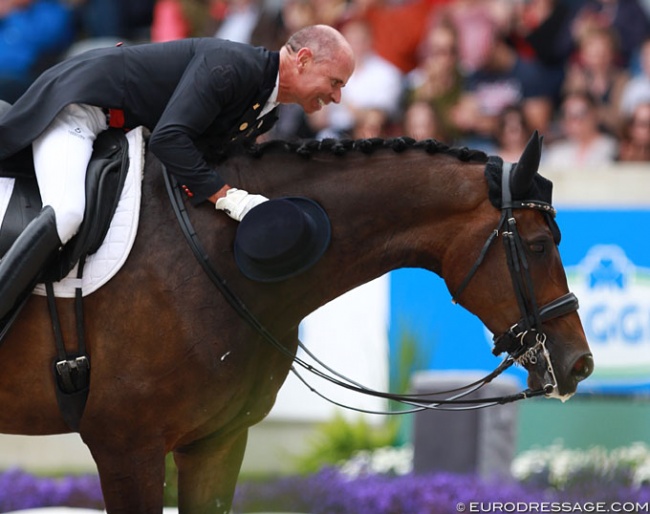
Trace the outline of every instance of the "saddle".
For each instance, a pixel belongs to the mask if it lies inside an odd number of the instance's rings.
[[[64,278],[81,259],[96,252],[104,240],[119,201],[129,167],[128,144],[124,131],[117,129],[110,129],[99,134],[95,142],[93,152],[86,175],[86,203],[84,219],[77,234],[67,243],[54,262],[48,265],[41,276],[42,282],[56,282]],[[31,147],[0,163],[0,177],[14,178],[14,186],[0,230],[0,256],[4,255],[21,232],[40,211],[42,206],[34,171]]]
[[[86,258],[99,250],[106,236],[119,203],[129,169],[129,143],[123,130],[111,129],[99,134],[94,144],[93,153],[86,173],[86,202],[84,219],[77,234],[68,242],[53,262],[48,264],[39,276],[39,280],[45,283],[49,309],[53,324],[55,344],[57,352],[53,367],[56,385],[55,389],[58,405],[64,420],[72,430],[78,431],[88,394],[90,375],[90,360],[86,351],[83,323],[82,291],[80,286],[76,288],[75,313],[77,317],[77,333],[78,351],[70,355],[66,350],[56,307],[53,283],[62,280],[77,265],[77,278],[81,279]],[[14,179],[13,187],[0,228],[0,256],[4,255],[27,225],[40,212],[42,204],[36,180],[31,147],[0,163],[0,177]],[[16,317],[25,302],[17,306],[0,334],[0,341]]]

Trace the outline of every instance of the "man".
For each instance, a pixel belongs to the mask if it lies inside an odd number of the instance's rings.
[[[85,175],[95,137],[110,126],[129,128],[144,126],[151,130],[149,148],[177,179],[193,205],[208,200],[238,221],[253,207],[267,199],[230,186],[207,164],[202,148],[222,148],[231,143],[251,143],[276,122],[275,109],[278,103],[297,103],[309,114],[341,98],[341,92],[353,71],[354,59],[350,46],[339,32],[329,26],[315,25],[296,32],[278,52],[213,38],[195,39],[89,51],[58,64],[41,75],[28,90],[0,120],[0,160],[32,145],[37,179],[44,209],[26,228],[0,262],[0,320],[5,317],[52,255],[76,233],[83,219],[85,204]]]
[[[561,130],[560,137],[548,145],[543,158],[544,165],[555,169],[569,169],[574,173],[604,166],[614,161],[618,151],[618,141],[612,136],[602,131],[598,121],[598,107],[595,98],[587,91],[576,90],[568,93],[561,102]]]

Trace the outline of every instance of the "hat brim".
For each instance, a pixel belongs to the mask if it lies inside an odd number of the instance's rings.
[[[238,247],[237,240],[235,240],[234,251],[235,260],[242,274],[248,278],[260,282],[279,282],[296,276],[306,271],[318,262],[329,246],[331,239],[331,224],[328,216],[324,209],[315,201],[305,197],[285,197],[281,199],[290,201],[309,215],[315,227],[312,233],[300,265],[289,266],[281,262],[273,266],[267,266],[261,267],[258,262],[250,258]],[[261,208],[265,204],[260,204],[251,211]]]

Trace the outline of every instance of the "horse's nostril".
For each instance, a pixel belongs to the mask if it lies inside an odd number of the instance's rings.
[[[593,358],[591,354],[585,354],[576,360],[571,370],[571,374],[577,381],[581,381],[587,378],[593,371],[594,367],[594,363]]]

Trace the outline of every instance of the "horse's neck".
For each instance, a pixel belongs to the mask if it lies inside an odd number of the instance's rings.
[[[432,155],[413,149],[399,155],[389,150],[379,151],[370,156],[354,153],[344,156],[320,155],[307,159],[295,156],[289,159],[274,155],[253,162],[250,168],[243,166],[237,178],[242,181],[244,187],[271,197],[286,196],[305,196],[318,201],[328,213],[332,224],[332,241],[330,247],[314,272],[305,275],[295,291],[296,309],[304,315],[334,298],[391,270],[403,267],[422,267],[438,272],[440,258],[451,238],[458,234],[458,226],[448,221],[452,218],[472,210],[487,196],[482,164],[468,165],[449,155]]]

